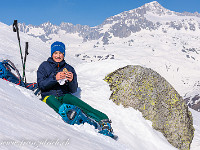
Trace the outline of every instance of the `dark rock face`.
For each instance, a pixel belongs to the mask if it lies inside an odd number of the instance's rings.
[[[188,107],[183,99],[171,85],[162,77],[156,72],[151,69],[138,66],[126,66],[115,71],[111,73],[105,77],[105,81],[109,83],[112,94],[110,98],[112,100],[117,104],[121,104],[125,107],[132,107],[142,112],[144,118],[152,121],[153,128],[163,133],[163,134],[172,145],[177,148],[183,150],[189,149],[194,135],[193,119],[191,113],[188,109]]]
[[[191,108],[195,110],[200,112],[200,95],[198,94],[194,96],[190,96],[184,99],[187,105]]]

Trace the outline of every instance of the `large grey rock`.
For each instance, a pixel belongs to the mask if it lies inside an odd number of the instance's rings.
[[[189,149],[194,135],[193,119],[190,111],[182,98],[172,86],[162,77],[156,72],[151,69],[138,66],[127,66],[114,71],[104,78],[109,83],[112,93],[110,99],[114,101],[117,104],[121,104],[125,107],[132,107],[142,112],[144,118],[152,121],[153,128],[163,133],[163,134],[172,145],[177,148],[183,150]]]

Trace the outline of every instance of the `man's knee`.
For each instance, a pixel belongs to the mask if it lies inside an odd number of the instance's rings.
[[[58,98],[53,95],[49,95],[51,96],[47,96],[43,99],[43,103],[44,102],[49,106],[52,108],[58,113],[59,109],[59,108],[62,104],[59,100]]]
[[[49,102],[57,100],[57,98],[53,95],[48,95],[50,96],[46,96],[42,101],[46,103],[50,103]]]

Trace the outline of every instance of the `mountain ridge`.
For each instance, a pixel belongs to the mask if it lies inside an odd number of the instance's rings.
[[[114,15],[104,20],[102,24],[92,27],[86,25],[82,25],[78,24],[74,25],[71,23],[62,22],[58,27],[58,25],[54,25],[49,22],[44,23],[38,26],[21,24],[19,25],[20,31],[36,37],[39,37],[42,41],[46,42],[51,40],[50,35],[59,33],[59,31],[64,31],[64,33],[73,34],[77,33],[83,40],[83,42],[94,40],[99,40],[101,37],[104,44],[109,44],[109,37],[115,37],[124,38],[128,37],[132,34],[138,32],[142,30],[150,30],[148,31],[157,30],[160,28],[163,28],[163,26],[167,26],[167,28],[177,30],[185,29],[187,31],[191,30],[193,31],[200,30],[200,14],[197,12],[193,13],[185,12],[181,13],[172,11],[165,8],[156,1],[152,1],[154,2],[147,3],[140,7]],[[179,16],[178,19],[166,20],[166,22],[162,23],[162,18],[156,18],[161,20],[158,20],[155,22],[148,18],[156,17],[151,15],[153,14],[159,17]],[[31,31],[34,29],[41,30],[41,33],[38,35]],[[163,30],[163,32],[167,32],[167,30]]]

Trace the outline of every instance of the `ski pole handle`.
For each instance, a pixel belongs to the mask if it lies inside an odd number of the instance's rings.
[[[14,20],[13,27],[13,32],[17,32],[18,28],[17,24],[17,20]]]

